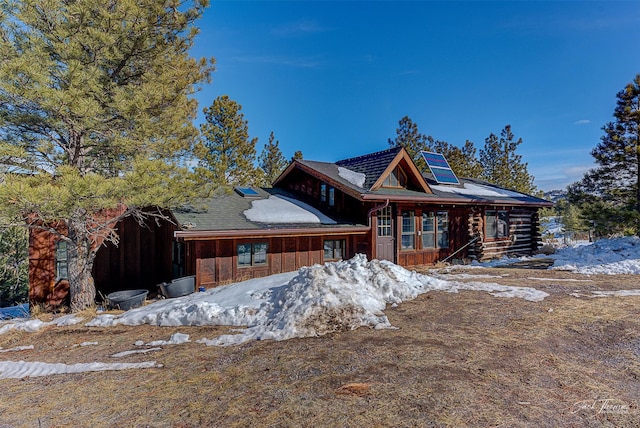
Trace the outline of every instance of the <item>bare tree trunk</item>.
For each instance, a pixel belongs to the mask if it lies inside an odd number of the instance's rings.
[[[93,263],[95,258],[95,252],[92,248],[92,243],[90,237],[80,224],[69,221],[68,228],[68,237],[70,241],[68,253],[68,267],[70,291],[70,304],[72,312],[78,312],[95,305],[96,292],[92,272]]]

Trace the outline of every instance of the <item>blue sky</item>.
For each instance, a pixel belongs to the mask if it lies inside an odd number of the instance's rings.
[[[524,140],[518,151],[536,179],[535,184],[542,190],[560,189],[580,179],[585,170],[593,165],[590,153],[602,137],[602,126],[612,119],[617,93],[640,72],[640,2],[634,1],[500,1],[446,2],[424,1],[213,1],[202,20],[193,56],[215,56],[217,64],[212,83],[197,94],[201,109],[210,105],[217,96],[226,95],[242,105],[251,137],[258,137],[258,152],[267,142],[272,130],[287,158],[300,149],[307,160],[332,161],[386,149],[402,117],[408,115],[424,134],[460,146],[469,138],[480,149],[491,132],[497,134],[509,123],[516,137]]]

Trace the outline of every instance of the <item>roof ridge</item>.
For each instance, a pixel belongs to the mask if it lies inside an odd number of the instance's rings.
[[[397,152],[402,149],[401,145],[384,150],[380,151],[359,156],[336,161],[335,164],[338,165],[359,161],[365,160],[369,158],[373,158],[381,156],[382,154],[386,154],[392,152]]]

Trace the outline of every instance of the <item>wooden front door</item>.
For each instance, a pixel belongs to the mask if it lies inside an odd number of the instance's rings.
[[[395,242],[392,209],[391,205],[377,211],[377,220],[376,253],[375,258],[382,260],[387,260],[395,263],[396,260],[395,255]]]

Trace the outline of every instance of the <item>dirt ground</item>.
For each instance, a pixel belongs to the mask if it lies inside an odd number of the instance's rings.
[[[534,287],[551,295],[541,302],[494,297],[485,292],[465,291],[458,293],[431,292],[385,311],[395,329],[342,331],[319,337],[281,341],[258,341],[228,348],[208,347],[194,341],[230,332],[228,327],[133,327],[91,328],[82,326],[50,327],[34,333],[10,332],[0,336],[0,348],[34,345],[34,349],[0,354],[0,360],[66,363],[156,361],[162,368],[46,376],[20,379],[0,379],[0,427],[325,427],[640,427],[640,297],[588,297],[593,290],[640,289],[638,276],[586,276],[556,271],[504,268],[500,269],[462,269],[443,276],[447,279]],[[114,359],[114,353],[135,349],[134,342],[167,339],[175,332],[190,334],[190,344],[163,346],[161,350]],[[98,342],[88,346],[76,346],[84,342]]]

